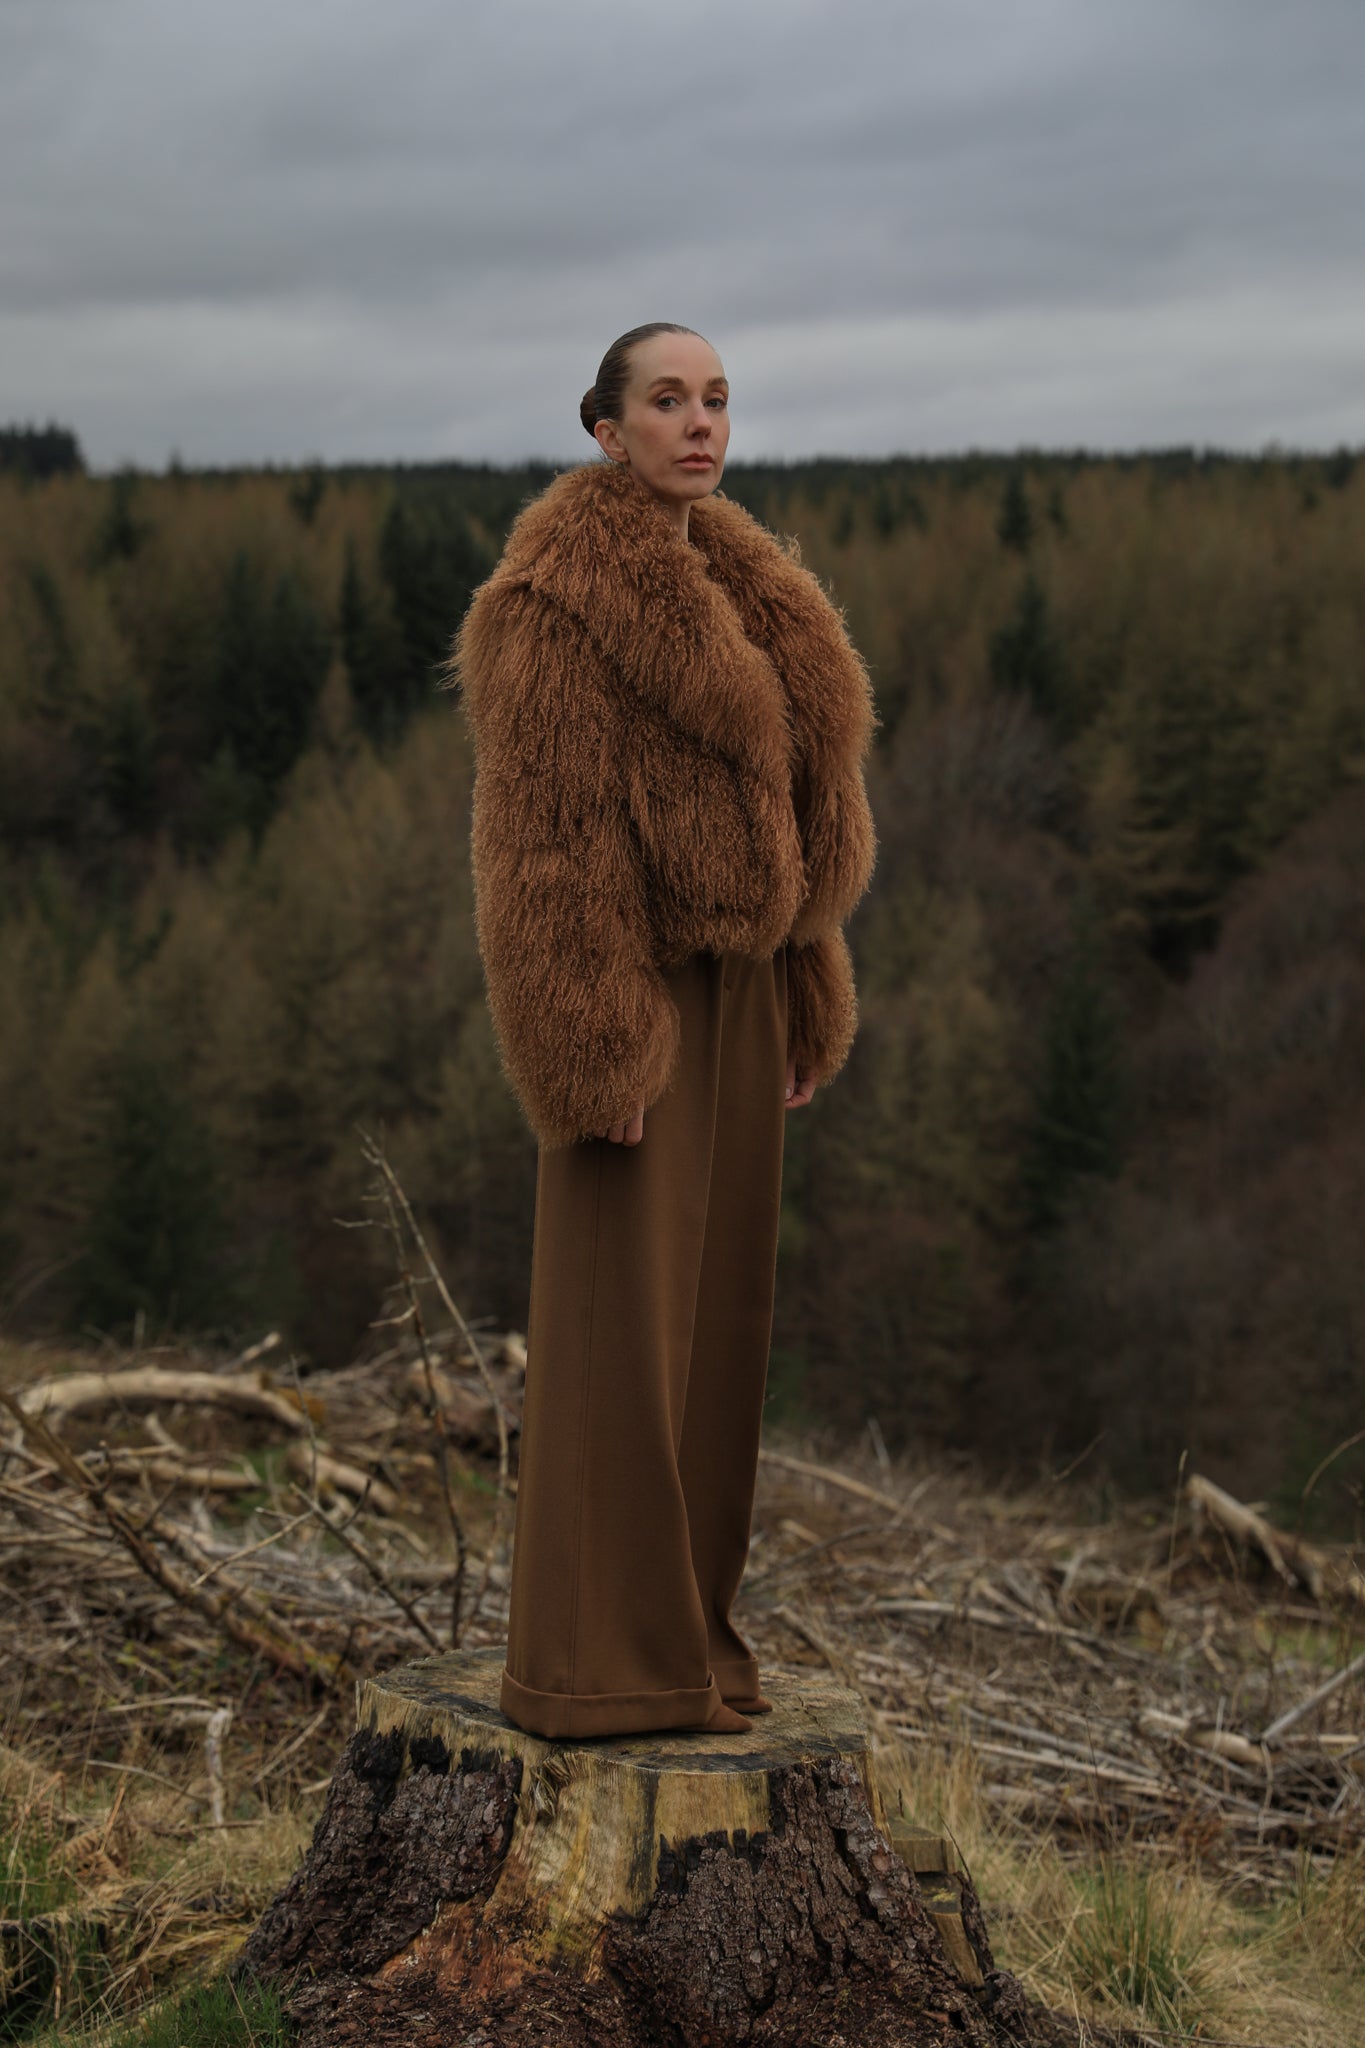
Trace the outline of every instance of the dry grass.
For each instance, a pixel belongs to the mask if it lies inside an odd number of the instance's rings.
[[[879,1760],[884,1792],[910,1819],[952,1835],[983,1899],[997,1961],[1020,1975],[1032,1997],[1051,2008],[1128,2030],[1141,2039],[1275,2044],[1275,2048],[1358,2048],[1365,2040],[1365,1946],[1362,1931],[1365,1867],[1359,1852],[1343,1854],[1323,1868],[1302,1865],[1302,1885],[1255,1903],[1236,1897],[1222,1878],[1193,1857],[1133,1835],[1079,1851],[1060,1836],[1029,1828],[991,1804],[987,1763],[968,1741],[927,1752],[887,1746]]]
[[[1139,1504],[1111,1514],[1075,1486],[1004,1495],[960,1475],[789,1441],[765,1454],[740,1621],[771,1671],[826,1663],[864,1694],[887,1800],[956,1839],[985,1903],[998,1957],[1050,2006],[1152,2038],[1365,2048],[1365,1795],[1360,1682],[1339,1686],[1271,1747],[1260,1734],[1360,1650],[1365,1624],[1344,1552],[1313,1595],[1181,1508]],[[454,1506],[470,1565],[458,1582],[433,1438],[409,1337],[304,1383],[305,1443],[393,1489],[388,1513],[308,1491],[269,1417],[108,1408],[63,1420],[63,1457],[9,1423],[0,1453],[0,1557],[11,1598],[0,1626],[0,1913],[11,1927],[0,1980],[0,2039],[164,2046],[129,2029],[135,2014],[216,1977],[302,1850],[351,1719],[345,1670],[376,1671],[451,1638],[454,1594],[463,1644],[496,1644],[506,1628],[507,1541],[490,1546],[497,1492],[497,1434],[476,1420],[483,1384],[451,1330],[431,1339],[446,1418]],[[156,1576],[117,1532],[120,1512],[191,1579],[249,1596],[310,1659],[292,1673]],[[201,2048],[274,2041],[274,2020],[227,2010],[221,1989],[174,2018],[174,2042]],[[161,1455],[250,1473],[251,1487],[210,1494],[140,1470],[152,1439]],[[12,1389],[95,1360],[0,1344],[0,1385]],[[516,1435],[518,1344],[488,1340],[501,1402]],[[137,1363],[222,1370],[229,1363],[163,1352]],[[276,1359],[273,1386],[288,1395],[293,1377]]]
[[[136,2012],[175,1989],[211,1979],[239,1948],[244,1931],[297,1861],[314,1815],[300,1806],[259,1812],[253,1819],[215,1829],[186,1825],[195,1780],[164,1757],[158,1770],[91,1753],[78,1773],[48,1772],[12,1749],[0,1749],[0,1850],[6,1941],[0,1988],[0,2040],[35,2041],[114,2033]]]

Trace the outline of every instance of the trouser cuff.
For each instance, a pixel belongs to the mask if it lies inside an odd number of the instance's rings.
[[[715,1661],[712,1666],[712,1675],[723,1698],[750,1698],[759,1692],[759,1666],[754,1658]]]
[[[702,1723],[721,1701],[720,1687],[713,1677],[706,1687],[660,1691],[589,1694],[543,1692],[521,1685],[504,1666],[501,1677],[499,1706],[504,1715],[526,1731],[552,1739],[601,1735],[615,1735],[671,1728],[683,1728]]]

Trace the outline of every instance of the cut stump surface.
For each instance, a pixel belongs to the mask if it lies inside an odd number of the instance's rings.
[[[603,2048],[716,2048],[752,2042],[787,2048],[1027,2041],[1025,2002],[1015,1980],[994,1969],[971,1881],[958,1876],[967,1946],[954,1965],[913,1873],[891,1843],[858,1696],[819,1673],[764,1671],[773,1709],[740,1735],[669,1732],[550,1741],[519,1729],[497,1707],[502,1652],[490,1649],[425,1658],[358,1686],[358,1729],[340,1760],[309,1853],[250,1938],[241,1967],[282,1983],[304,2048],[403,2041],[405,2048],[603,2044]]]

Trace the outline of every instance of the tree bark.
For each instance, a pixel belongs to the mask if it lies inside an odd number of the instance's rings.
[[[255,1929],[238,1968],[281,1984],[303,2048],[390,2043],[436,2048],[727,2048],[730,2043],[792,2048],[948,2043],[985,2048],[1032,2038],[1019,1984],[994,1967],[971,1880],[959,1873],[945,1888],[961,1901],[959,1962],[982,1982],[970,1990],[952,1964],[914,1873],[890,1841],[857,1696],[818,1674],[764,1678],[775,1708],[741,1736],[669,1733],[550,1742],[517,1729],[496,1707],[502,1652],[470,1651],[425,1659],[358,1686],[358,1730],[341,1757],[309,1854]],[[945,1881],[938,1876],[932,1904],[943,1922]]]

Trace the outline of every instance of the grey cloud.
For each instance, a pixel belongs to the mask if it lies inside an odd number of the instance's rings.
[[[1265,0],[747,0],[676,7],[643,0],[443,6],[439,0],[315,0],[281,9],[261,1],[11,0],[10,50],[0,100],[0,410],[73,419],[97,460],[195,458],[587,452],[573,409],[610,335],[658,312],[703,327],[745,373],[735,404],[769,452],[1088,440],[1361,438],[1365,310],[1355,289],[1365,156],[1365,16],[1342,0],[1289,9]]]

